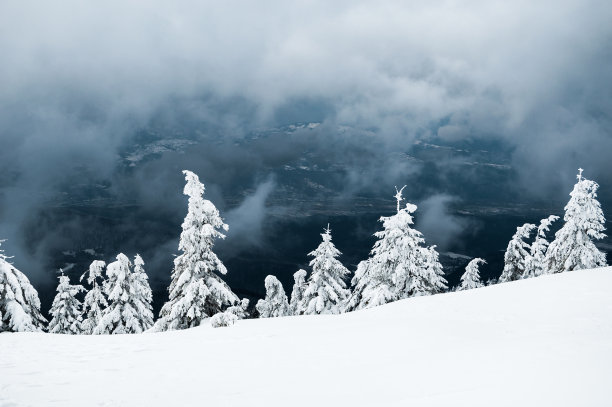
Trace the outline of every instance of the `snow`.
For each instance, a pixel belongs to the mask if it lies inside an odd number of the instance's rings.
[[[461,292],[411,298],[371,309],[340,315],[317,315],[237,321],[234,326],[215,330],[206,324],[189,330],[133,335],[99,336],[70,336],[39,333],[0,333],[0,405],[30,406],[196,406],[311,406],[315,405],[392,406],[612,406],[609,384],[612,373],[612,267],[538,277]]]

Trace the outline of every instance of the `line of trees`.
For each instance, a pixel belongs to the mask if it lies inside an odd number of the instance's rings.
[[[15,268],[0,249],[0,331],[43,331],[67,334],[121,334],[184,329],[198,326],[208,319],[214,327],[232,325],[235,321],[249,316],[247,299],[239,299],[221,277],[228,272],[213,250],[215,240],[224,238],[228,229],[215,206],[203,197],[205,189],[194,172],[184,171],[186,182],[184,194],[188,196],[188,213],[182,225],[179,247],[180,254],[175,258],[168,300],[162,307],[158,320],[154,321],[151,304],[152,295],[142,258],[137,254],[133,262],[121,252],[108,266],[101,260],[95,260],[81,278],[90,287],[88,291],[81,285],[71,285],[68,277],[61,273],[56,295],[50,311],[51,319],[48,323],[41,313],[38,295],[24,274]],[[350,272],[338,259],[341,253],[333,243],[329,224],[321,235],[322,241],[316,249],[309,253],[311,273],[301,269],[295,273],[292,292],[289,299],[280,281],[270,274],[265,280],[266,296],[255,305],[256,314],[262,318],[296,315],[335,314],[373,307],[406,298],[445,292],[448,288],[435,246],[426,246],[424,236],[413,227],[413,214],[418,207],[410,203],[403,204],[403,188],[396,191],[396,214],[379,218],[383,228],[374,234],[377,239],[368,258],[359,263],[349,286],[347,282]],[[529,223],[519,227],[509,243],[504,258],[504,267],[498,283],[555,273],[606,266],[606,257],[592,241],[604,238],[604,216],[597,198],[598,184],[583,177],[581,168],[569,202],[565,207],[564,223],[550,244],[546,237],[551,225],[559,217],[552,215],[542,220],[538,226]],[[476,257],[468,264],[459,284],[454,290],[467,290],[483,286],[478,267],[486,261]],[[77,299],[77,295],[86,290],[83,303]]]

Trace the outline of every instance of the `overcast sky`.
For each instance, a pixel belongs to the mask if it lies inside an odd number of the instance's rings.
[[[87,182],[114,178],[118,152],[138,131],[162,120],[166,129],[186,123],[203,123],[225,138],[238,139],[252,130],[298,121],[323,121],[326,135],[316,142],[338,146],[363,145],[361,137],[335,133],[338,126],[347,126],[369,136],[370,159],[363,166],[385,172],[394,168],[372,165],[382,155],[406,146],[419,138],[437,138],[447,142],[470,139],[487,139],[503,141],[513,151],[511,163],[523,188],[536,195],[555,194],[573,180],[577,166],[585,167],[585,174],[610,187],[612,138],[612,2],[608,1],[266,1],[250,2],[166,1],[44,2],[8,0],[0,4],[0,235],[13,237],[65,180],[81,174]],[[239,165],[274,161],[280,154],[296,154],[297,146],[280,144],[261,151],[240,153]],[[276,182],[265,176],[250,180],[255,191],[251,202],[259,209]],[[179,175],[147,174],[154,185],[181,178],[178,169],[168,167]],[[442,214],[451,197],[437,197],[426,204]],[[244,219],[244,210],[232,213],[235,219]],[[214,160],[203,152],[200,158]]]

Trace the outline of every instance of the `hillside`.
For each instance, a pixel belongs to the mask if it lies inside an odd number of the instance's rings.
[[[369,406],[603,406],[612,404],[609,386],[612,375],[612,267],[543,277],[464,292],[410,299],[369,310],[337,316],[315,316],[239,321],[234,327],[214,329],[207,326],[186,331],[124,336],[71,336],[25,333],[0,335],[0,405],[5,406],[298,406],[358,405]]]

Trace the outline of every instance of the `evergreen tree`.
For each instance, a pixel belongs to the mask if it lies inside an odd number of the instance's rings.
[[[466,290],[483,287],[480,277],[479,270],[479,264],[486,264],[485,260],[481,258],[473,258],[468,264],[465,269],[465,273],[462,275],[460,284],[457,288],[457,291]]]
[[[546,258],[549,272],[553,273],[606,266],[606,255],[595,246],[593,239],[599,240],[605,237],[604,230],[605,219],[600,204],[597,199],[597,190],[599,186],[596,182],[587,179],[582,176],[583,169],[579,169],[577,177],[578,181],[570,194],[571,198],[565,208],[564,225],[555,235],[555,239],[548,248]]]
[[[109,305],[104,311],[99,323],[93,331],[94,334],[123,334],[140,333],[148,328],[146,318],[144,321],[141,312],[143,310],[138,286],[135,282],[134,274],[131,269],[132,265],[128,257],[121,253],[117,256],[115,262],[108,264],[106,269],[107,279],[104,284],[104,291],[108,299]]]
[[[144,270],[144,262],[140,255],[136,254],[134,261],[134,272],[130,275],[133,279],[132,285],[133,291],[132,289],[133,302],[138,313],[141,324],[142,330],[145,331],[153,326],[152,298],[152,291],[149,284],[147,275]]]
[[[244,298],[240,301],[241,302],[227,308],[226,313],[231,313],[235,315],[238,319],[245,319],[249,317],[249,313],[248,308],[250,302],[248,298]]]
[[[560,217],[552,215],[540,221],[540,225],[538,227],[535,239],[531,246],[529,255],[525,262],[525,271],[522,278],[527,278],[536,277],[547,273],[548,269],[546,261],[546,253],[549,243],[546,238],[546,234],[549,230],[551,224]]]
[[[215,239],[226,237],[219,230],[228,230],[228,226],[223,221],[217,209],[210,201],[203,199],[204,186],[199,180],[196,174],[189,171],[183,171],[187,182],[183,193],[189,197],[188,206],[188,213],[182,225],[182,231],[179,244],[179,249],[183,253],[175,258],[172,279],[169,289],[169,300],[161,309],[160,316],[155,326],[155,330],[165,330],[184,329],[200,325],[202,321],[221,311],[226,307],[236,304],[239,300],[229,287],[215,272],[226,274],[227,270],[221,261],[212,250]]]
[[[4,251],[0,248],[0,332],[6,331],[15,332],[42,331],[46,322],[47,322],[40,312],[40,302],[37,291],[33,288],[28,279],[24,274],[7,261],[9,258],[4,255]],[[4,240],[0,240],[1,245]]]
[[[354,290],[347,303],[347,311],[377,306],[400,299],[420,295],[428,295],[438,293],[446,288],[446,283],[435,247],[423,247],[424,240],[421,233],[410,226],[414,224],[412,215],[417,209],[416,205],[407,203],[405,208],[400,208],[404,186],[400,191],[396,189],[397,213],[392,216],[379,218],[383,225],[383,230],[375,233],[378,240],[374,245],[370,258],[359,263],[352,283]]]
[[[294,283],[290,301],[290,308],[292,315],[299,315],[303,314],[304,310],[304,293],[307,287],[306,280],[307,273],[305,270],[301,269],[294,273]]]
[[[59,277],[59,282],[56,295],[49,313],[52,317],[48,327],[49,333],[68,334],[76,335],[81,333],[82,315],[82,303],[75,297],[80,292],[85,290],[81,285],[71,285],[68,276],[64,275],[63,270],[60,269],[61,273]]]
[[[398,299],[402,299],[414,296],[431,295],[445,291],[447,288],[447,282],[444,276],[442,265],[439,261],[439,256],[435,245],[428,247],[419,247],[417,253],[417,268],[397,268],[395,278]]]
[[[530,247],[528,243],[526,243],[524,239],[528,239],[535,225],[527,223],[520,227],[517,227],[517,231],[513,236],[507,247],[504,257],[504,269],[498,281],[501,283],[518,280],[518,279],[522,278],[525,271],[526,262],[530,255],[528,251]]]
[[[287,316],[291,314],[290,312],[288,300],[281,283],[274,275],[268,275],[265,280],[266,295],[265,299],[261,299],[256,303],[256,308],[261,318],[267,318]]]
[[[344,280],[349,272],[337,258],[341,253],[336,248],[332,242],[331,232],[329,225],[322,235],[323,242],[314,250],[308,255],[314,257],[309,264],[312,270],[307,283],[306,289],[304,290],[302,302],[304,309],[304,314],[340,314],[343,310],[344,304],[350,293]]]
[[[82,333],[87,334],[92,334],[95,328],[99,323],[102,317],[104,309],[108,307],[108,303],[102,291],[102,286],[97,282],[103,283],[103,270],[106,265],[105,261],[95,260],[90,265],[88,271],[81,276],[80,281],[82,281],[86,276],[86,281],[92,287],[85,296],[83,304],[83,312],[85,316],[82,325]]]

